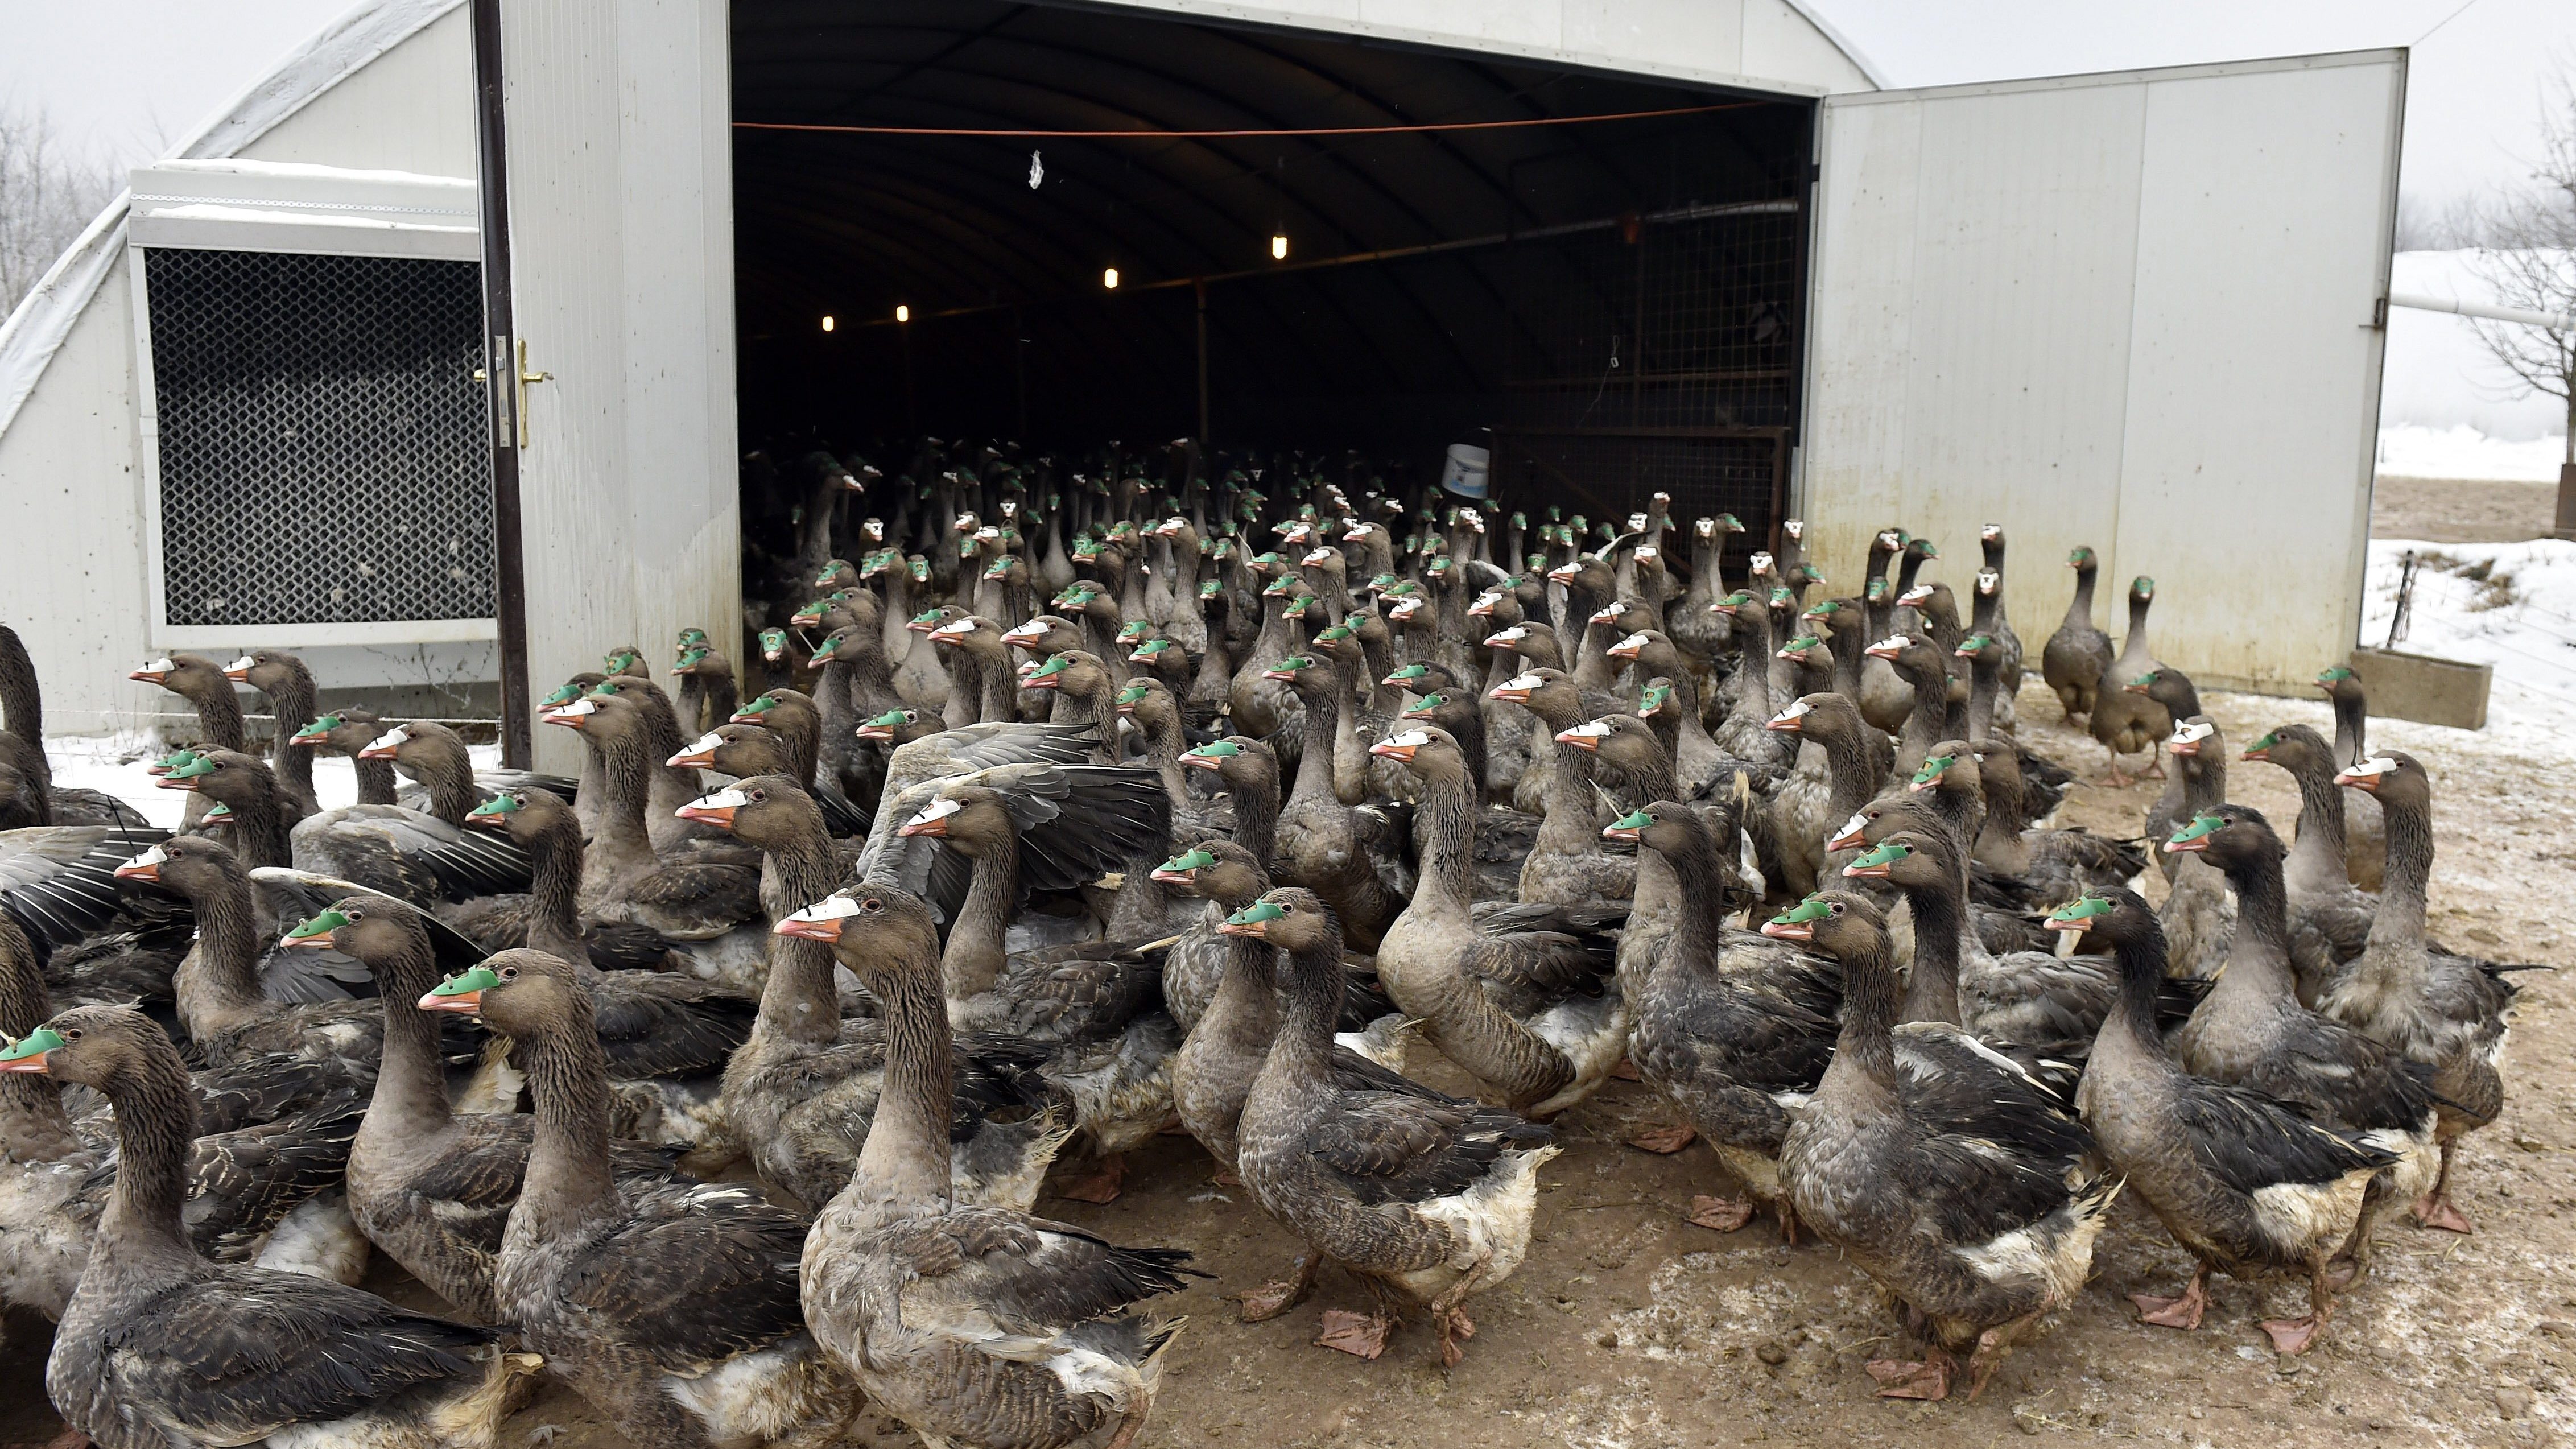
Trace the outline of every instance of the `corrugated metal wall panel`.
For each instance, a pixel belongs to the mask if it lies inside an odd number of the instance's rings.
[[[679,628],[697,624],[723,636],[740,614],[736,484],[727,33],[723,0],[685,0],[653,5],[590,1],[504,10],[516,321],[534,366],[554,376],[529,390],[530,445],[521,462],[532,685],[540,695],[617,644],[636,643],[659,661]],[[550,769],[575,765],[578,745],[559,730],[538,731],[538,761]]]
[[[2349,649],[2363,553],[2380,335],[2366,326],[2384,285],[2402,56],[2389,53],[1848,98],[1827,103],[1801,506],[1814,552],[1838,588],[1855,584],[1868,533],[1893,522],[1947,545],[1952,583],[1968,578],[1981,523],[2008,527],[2016,624],[2034,647],[2064,610],[2071,584],[2057,562],[2078,542],[2103,551],[2099,614],[2116,635],[2120,586],[2140,572],[2161,582],[2152,636],[2168,661],[2212,682],[2294,687]]]

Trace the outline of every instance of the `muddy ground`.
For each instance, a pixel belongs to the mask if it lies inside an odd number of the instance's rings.
[[[1213,1186],[1207,1158],[1185,1138],[1167,1137],[1135,1159],[1126,1196],[1106,1207],[1051,1200],[1044,1209],[1131,1243],[1186,1246],[1213,1277],[1170,1305],[1190,1318],[1144,1444],[1700,1446],[1715,1443],[1912,1443],[1938,1449],[2006,1443],[2015,1432],[2226,1446],[2301,1437],[2308,1444],[2553,1444],[2576,1419],[2567,1376],[2576,1366],[2576,1112],[2575,972],[2524,975],[2508,1067],[2511,1098],[2501,1122],[2468,1140],[2456,1188],[2475,1235],[2384,1229],[2374,1276],[2346,1299],[2321,1347],[2302,1360],[2276,1359],[2254,1322],[2259,1312],[2296,1313],[2299,1293],[2220,1281],[2215,1311],[2191,1334],[2136,1324],[2126,1293],[2175,1290],[2190,1263],[2143,1211],[2123,1202],[2086,1295],[2007,1362],[1980,1401],[1924,1405],[1874,1400],[1861,1362],[1891,1349],[1891,1322],[1869,1282],[1824,1247],[1787,1248],[1765,1222],[1722,1235],[1685,1220],[1693,1194],[1733,1190],[1703,1144],[1664,1158],[1622,1144],[1664,1111],[1643,1086],[1621,1082],[1560,1120],[1566,1152],[1547,1170],[1534,1249],[1518,1275],[1471,1305],[1480,1329],[1460,1367],[1443,1372],[1429,1332],[1411,1325],[1376,1363],[1310,1345],[1323,1309],[1364,1305],[1354,1283],[1327,1273],[1314,1299],[1268,1324],[1240,1324],[1229,1299],[1285,1267],[1296,1245],[1239,1190]],[[2576,896],[2576,839],[2561,797],[2576,751],[2550,733],[2519,729],[2500,739],[2392,722],[2373,739],[2424,757],[2437,780],[2438,860],[2431,896],[2434,934],[2464,949],[2576,969],[2576,933],[2561,915]],[[43,1442],[59,1428],[41,1406],[42,1323],[16,1318],[0,1368],[0,1442]],[[608,1449],[618,1443],[571,1394],[552,1388],[509,1426],[518,1444],[558,1425],[557,1449]],[[2208,703],[2234,746],[2291,719],[2326,725],[2323,703],[2217,695]],[[2075,789],[2060,822],[2134,834],[2156,786]],[[2021,700],[2027,739],[2097,779],[2104,756],[2087,738],[2065,732],[2035,680]],[[2289,821],[2297,806],[2285,773],[2238,762],[2230,795]],[[426,1296],[382,1261],[372,1287],[407,1299]]]
[[[2554,523],[2556,484],[2380,476],[2376,481],[2372,504],[2373,537],[2452,542],[2510,542],[2547,537]]]

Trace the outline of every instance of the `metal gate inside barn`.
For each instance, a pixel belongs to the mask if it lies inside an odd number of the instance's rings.
[[[1776,546],[1775,527],[1785,508],[1796,394],[1796,344],[1806,219],[1796,199],[1690,203],[1516,244],[1520,293],[1545,300],[1512,335],[1502,420],[1493,427],[1495,480],[1506,498],[1563,497],[1571,509],[1617,523],[1647,494],[1666,492],[1680,520],[1731,512],[1746,526],[1730,565],[1753,548]]]

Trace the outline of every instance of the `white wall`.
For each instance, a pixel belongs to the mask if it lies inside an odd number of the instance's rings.
[[[635,643],[658,660],[684,625],[731,637],[741,613],[734,350],[729,43],[725,0],[620,5],[616,0],[563,0],[503,11],[516,321],[534,365],[555,377],[529,390],[530,446],[521,458],[531,682],[539,696],[616,645]],[[550,769],[576,766],[579,746],[567,730],[539,729],[538,761]]]
[[[111,270],[0,437],[0,499],[9,509],[0,542],[0,615],[25,638],[44,685],[49,730],[71,732],[119,728],[172,706],[174,696],[123,677],[148,656],[130,285],[121,251]],[[470,176],[474,173],[469,33],[460,8],[430,23],[239,148],[238,154],[260,159]]]
[[[2126,581],[2144,573],[2160,583],[2150,634],[2160,657],[2207,683],[2291,688],[2349,652],[2357,619],[2382,334],[2369,325],[2385,279],[2402,57],[2378,54],[1841,98],[1827,104],[1801,506],[1832,584],[1856,589],[1868,534],[1891,523],[1930,536],[1953,556],[1942,576],[1957,585],[1974,569],[1977,527],[2003,523],[2013,546],[2007,590],[2017,628],[2034,650],[2064,610],[2072,582],[2059,563],[2073,545],[2092,544],[2104,558],[2097,609],[2116,636]]]

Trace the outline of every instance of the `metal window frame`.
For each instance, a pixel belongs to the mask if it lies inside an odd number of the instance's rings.
[[[133,325],[135,434],[141,458],[137,474],[147,602],[146,635],[153,650],[227,648],[251,641],[284,647],[474,642],[498,639],[495,618],[227,625],[168,623],[162,523],[158,393],[154,373],[147,250],[176,249],[482,262],[474,184],[446,178],[312,166],[174,162],[136,169],[126,255]]]

